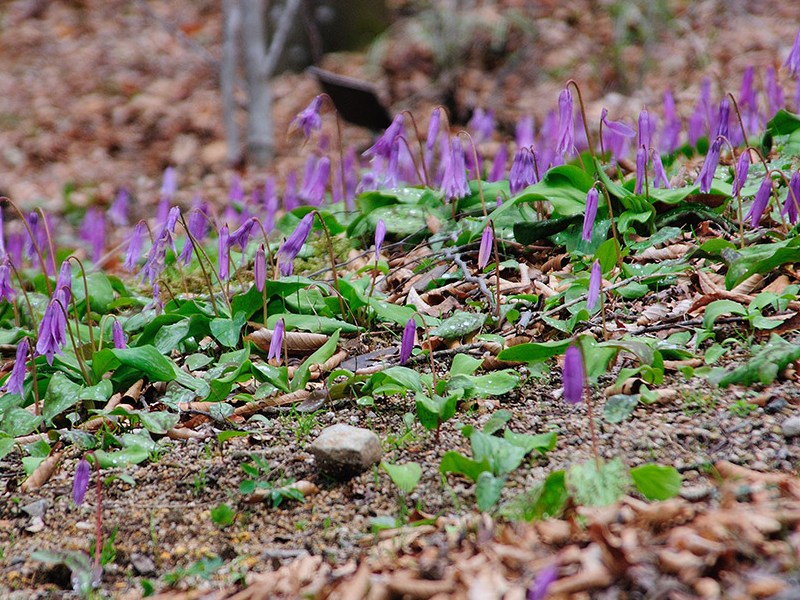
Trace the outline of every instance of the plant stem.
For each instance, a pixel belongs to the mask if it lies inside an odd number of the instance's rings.
[[[29,235],[31,242],[39,261],[41,269],[45,279],[45,283],[48,290],[48,295],[52,295],[53,289],[48,277],[47,270],[42,252],[36,240],[32,230],[27,220],[24,215],[14,202],[4,196],[0,196],[0,202],[5,201],[15,212],[21,220]]]
[[[596,167],[596,159],[593,146],[590,135],[588,126],[588,122],[586,118],[586,113],[581,91],[577,83],[572,78],[566,82],[565,88],[572,84],[577,93],[581,114],[589,152],[592,159],[592,166]]]
[[[489,225],[492,230],[493,251],[495,262],[496,292],[495,305],[497,326],[500,326],[501,313],[500,306],[500,296],[501,292],[500,287],[500,262],[499,257],[497,237],[494,224],[492,219],[489,219]]]
[[[344,317],[346,313],[343,299],[340,292],[338,281],[338,276],[336,266],[336,259],[329,231],[320,213],[316,210],[312,211],[318,219],[322,227],[326,241],[327,247],[331,262],[331,267],[334,287],[336,291],[342,316]]]
[[[585,392],[591,439],[592,446],[592,450],[594,457],[597,471],[600,471],[601,465],[598,447],[595,425],[593,415],[593,409],[591,391],[589,383],[585,360],[583,357],[583,344],[578,344],[582,359],[581,362],[584,373]]]
[[[621,245],[617,229],[616,228],[615,219],[610,195],[606,186],[602,181],[599,180],[595,183],[601,185],[604,195],[606,199],[609,212],[609,217],[612,231],[612,235],[615,241],[615,250],[617,261],[617,265],[621,270],[622,264]]]
[[[481,174],[480,172],[477,151],[472,137],[468,132],[461,130],[457,135],[466,137],[472,150],[474,167],[479,194],[484,218],[488,215],[486,207],[485,199],[482,187]]]
[[[189,239],[198,257],[198,263],[201,269],[204,279],[209,290],[209,294],[212,307],[216,317],[219,317],[219,314],[214,296],[213,286],[210,278],[201,259],[201,255],[207,260],[213,272],[214,268],[208,256],[202,248],[202,247],[190,231],[182,213],[179,213],[179,217]],[[214,270],[215,275],[219,278]]]
[[[84,266],[78,258],[73,255],[65,260],[74,260],[78,265],[81,271],[84,288],[86,307],[86,312],[87,326],[89,330],[89,335],[92,352],[94,352],[96,347],[93,331],[93,324],[91,316],[91,312],[89,302],[90,297],[88,287],[88,283]]]

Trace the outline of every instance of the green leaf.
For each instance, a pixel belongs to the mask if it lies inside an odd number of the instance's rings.
[[[149,431],[156,434],[166,434],[168,430],[176,426],[179,420],[179,415],[165,411],[157,411],[153,412],[141,411],[138,414],[143,427]]]
[[[148,377],[149,381],[173,381],[176,377],[176,367],[174,363],[161,354],[153,345],[121,349],[106,348],[94,354],[92,366],[95,375],[98,379],[106,372],[116,368],[120,365],[125,365]]]
[[[401,366],[393,366],[377,374],[380,379],[389,378],[403,387],[410,391],[419,392],[423,391],[422,383],[418,372],[409,368]]]
[[[615,394],[606,400],[603,410],[603,416],[606,421],[610,423],[619,423],[629,418],[637,406],[639,401],[638,395]]]
[[[580,214],[576,214],[571,216],[553,219],[547,219],[536,221],[514,223],[513,230],[515,240],[521,244],[529,245],[541,240],[545,240],[551,236],[561,232],[573,225],[581,224],[584,217]]]
[[[390,477],[393,483],[402,491],[409,495],[419,483],[422,473],[422,468],[417,462],[410,462],[403,464],[393,464],[385,462],[381,462],[381,466],[387,473]]]
[[[4,436],[0,436],[0,461],[11,452],[14,448],[15,442],[14,438],[3,435]]]
[[[649,500],[655,500],[659,501],[666,500],[675,496],[679,493],[682,481],[682,476],[674,467],[655,464],[646,464],[630,470],[630,475],[637,489]]]
[[[114,290],[107,276],[100,272],[94,272],[87,275],[87,282],[90,299],[89,303],[91,310],[97,313],[104,314],[108,311],[108,307],[114,299]],[[85,312],[85,308],[80,306],[85,299],[83,282],[81,281],[72,286],[72,292],[75,297],[76,302],[82,309],[78,312]]]
[[[359,327],[341,320],[325,317],[319,317],[311,315],[301,315],[289,313],[283,313],[281,314],[271,314],[268,318],[268,328],[274,329],[275,325],[280,318],[284,318],[285,326],[287,331],[298,330],[302,330],[330,335],[339,329],[343,334],[358,333]]]
[[[741,304],[737,302],[725,299],[713,301],[706,306],[703,324],[705,329],[711,329],[716,319],[725,314],[746,315],[748,310]]]
[[[211,509],[210,514],[212,522],[219,527],[223,529],[231,525],[235,521],[236,512],[224,503],[222,503]]]
[[[310,378],[310,367],[315,364],[320,364],[325,362],[335,353],[339,338],[340,331],[336,330],[327,341],[302,363],[300,367],[295,372],[291,382],[291,391],[304,389]]]
[[[504,370],[489,373],[481,376],[472,376],[468,378],[469,382],[469,387],[465,388],[467,397],[482,397],[504,395],[514,389],[519,385],[520,377],[518,373],[510,370]]]
[[[56,372],[51,379],[44,397],[42,415],[47,423],[52,423],[52,419],[73,406],[80,401],[80,395],[84,388],[73,382],[65,375],[61,372]]]
[[[249,435],[249,432],[245,431],[231,430],[224,430],[216,434],[216,437],[219,443],[222,444],[230,439],[241,437],[245,437]]]
[[[529,363],[544,360],[553,356],[563,354],[570,345],[571,339],[537,343],[527,343],[521,344],[502,350],[497,357],[500,360]]]
[[[446,340],[457,339],[463,338],[467,336],[482,327],[486,319],[486,315],[481,313],[471,313],[463,311],[456,311],[453,315],[445,320],[437,327],[432,328],[429,335],[441,337]]]
[[[216,318],[211,320],[210,325],[210,330],[215,339],[223,346],[231,349],[239,344],[240,332],[246,321],[246,316],[244,312],[239,312],[232,319],[222,318]]]
[[[448,451],[443,455],[439,469],[442,474],[455,473],[462,475],[476,483],[482,472],[491,472],[491,467],[487,458],[479,461],[468,458],[457,452],[453,451]]]
[[[155,335],[152,344],[161,354],[168,354],[178,347],[179,344],[190,335],[190,321],[187,317],[175,323],[161,327]]]
[[[516,469],[522,462],[528,451],[524,448],[510,442],[505,439],[489,435],[479,431],[473,431],[470,440],[474,459],[478,461],[487,460],[491,466],[492,472],[499,477],[505,475]]]
[[[485,512],[491,509],[500,499],[505,482],[505,478],[501,477],[495,477],[491,472],[481,472],[478,478],[475,491],[478,509]]]
[[[513,444],[525,450],[526,454],[535,450],[543,454],[554,449],[557,441],[557,435],[555,432],[533,435],[515,433],[507,429],[504,433],[504,439]]]
[[[768,342],[757,351],[745,364],[726,372],[717,383],[721,387],[726,387],[730,385],[743,385],[747,386],[757,383],[767,385],[773,382],[779,373],[783,371],[787,366],[800,358],[800,346],[788,342],[776,334],[771,334]]]
[[[197,353],[186,356],[184,362],[184,366],[190,371],[195,371],[204,367],[211,363],[214,359],[213,356],[201,353]]]
[[[787,135],[792,133],[800,128],[800,115],[791,113],[781,108],[767,123],[766,131],[774,136],[779,135]]]
[[[506,205],[539,201],[549,201],[554,210],[554,218],[581,214],[585,211],[586,195],[594,182],[592,177],[581,169],[572,165],[561,165],[552,168],[546,172],[541,181],[527,188],[518,196],[497,209],[491,214],[494,221],[501,208]]]
[[[468,354],[460,353],[462,354],[456,354],[453,359],[450,371],[451,376],[458,375],[465,375],[470,376],[480,367],[483,361],[473,357]]]
[[[530,491],[520,494],[506,505],[501,512],[508,515],[510,519],[530,521],[559,517],[569,497],[565,481],[565,471],[558,470],[550,473],[544,482]]]
[[[492,414],[483,427],[482,430],[486,435],[491,435],[498,431],[502,430],[513,417],[512,413],[507,410],[503,409]]]
[[[107,452],[103,450],[95,450],[94,455],[102,469],[113,468],[126,467],[133,464],[138,464],[148,459],[149,455],[148,450],[142,447],[134,445],[114,452]]]
[[[390,322],[403,326],[407,321],[415,316],[415,309],[407,306],[399,306],[374,297],[369,300],[370,306],[377,316],[381,321]]]
[[[618,457],[607,463],[601,463],[599,470],[594,460],[573,465],[567,473],[566,480],[567,485],[572,492],[577,503],[587,506],[606,506],[617,502],[624,494],[628,488],[630,479],[627,469]]]
[[[450,394],[444,397],[435,394],[433,398],[418,392],[415,397],[416,412],[421,424],[427,429],[431,430],[437,428],[443,423],[450,419],[455,413],[457,403],[460,396],[457,394]]]
[[[19,407],[13,407],[4,411],[2,422],[0,428],[3,432],[12,438],[27,435],[34,431],[40,425],[43,420],[41,415],[38,416],[23,408]]]

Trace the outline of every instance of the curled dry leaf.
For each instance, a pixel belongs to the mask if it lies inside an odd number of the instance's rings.
[[[731,292],[745,294],[750,294],[761,287],[764,280],[763,276],[757,273],[756,273],[743,281],[731,289]]]
[[[323,334],[304,332],[286,332],[284,335],[284,342],[288,352],[292,354],[308,354],[312,353],[323,345],[328,341],[329,337]],[[251,341],[264,351],[268,350],[273,335],[273,331],[256,324],[250,323],[255,327],[261,327],[245,337],[245,341]]]
[[[670,309],[662,303],[647,306],[641,313],[636,322],[640,326],[662,321],[669,313]]]
[[[38,489],[48,481],[55,471],[63,455],[63,451],[58,451],[47,457],[22,484],[20,489],[24,494]]]
[[[170,439],[179,440],[186,440],[195,439],[197,440],[204,439],[210,436],[210,433],[197,431],[189,428],[184,427],[182,428],[172,428],[167,431],[167,435]]]
[[[311,392],[304,390],[297,390],[297,391],[277,396],[266,398],[255,402],[251,402],[235,409],[234,414],[246,418],[251,416],[261,410],[270,407],[275,407],[302,401],[305,400],[311,396]]]

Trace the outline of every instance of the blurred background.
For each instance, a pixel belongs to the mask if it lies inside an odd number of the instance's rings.
[[[343,83],[374,95],[390,116],[407,109],[418,117],[422,134],[431,108],[444,104],[456,124],[467,123],[477,108],[493,111],[496,123],[495,141],[513,138],[518,119],[531,115],[537,128],[556,103],[559,92],[569,77],[578,81],[588,102],[588,120],[597,123],[603,106],[612,118],[632,121],[644,105],[660,113],[663,91],[672,89],[682,116],[687,119],[698,99],[701,82],[708,77],[716,101],[726,92],[738,93],[745,68],[755,65],[756,87],[763,88],[766,68],[775,68],[789,106],[794,108],[795,88],[782,66],[800,25],[800,2],[772,0],[557,0],[523,1],[299,0],[17,0],[0,4],[0,191],[28,208],[39,206],[49,210],[109,203],[122,185],[139,199],[143,217],[156,202],[164,168],[177,167],[180,203],[201,192],[211,201],[224,202],[233,170],[256,180],[303,167],[303,141],[286,135],[290,121],[322,89],[317,76],[306,69],[312,65],[348,79]],[[374,133],[359,124],[345,124],[344,143],[364,149]],[[252,125],[271,128],[261,146],[251,146]],[[335,134],[335,120],[322,116],[329,136]]]

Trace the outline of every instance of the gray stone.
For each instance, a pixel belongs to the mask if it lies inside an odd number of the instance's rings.
[[[800,415],[796,415],[785,420],[782,425],[782,432],[785,437],[788,438],[794,437],[800,435]]]
[[[20,509],[31,517],[43,517],[44,515],[51,505],[51,502],[47,499],[41,499],[20,507]]]
[[[681,497],[691,502],[698,502],[710,496],[714,491],[712,487],[701,485],[696,485],[694,486],[688,486],[681,488],[680,493]]]
[[[307,448],[314,456],[318,466],[322,472],[335,477],[347,477],[365,470],[374,464],[380,461],[382,453],[379,437],[369,430],[344,424],[336,424],[324,429],[316,440]]]
[[[144,576],[156,575],[156,567],[154,561],[146,555],[139,553],[132,553],[130,557],[130,563],[137,574]]]
[[[766,405],[764,409],[767,414],[775,414],[780,412],[786,407],[788,403],[785,399],[779,397],[772,400]]]

